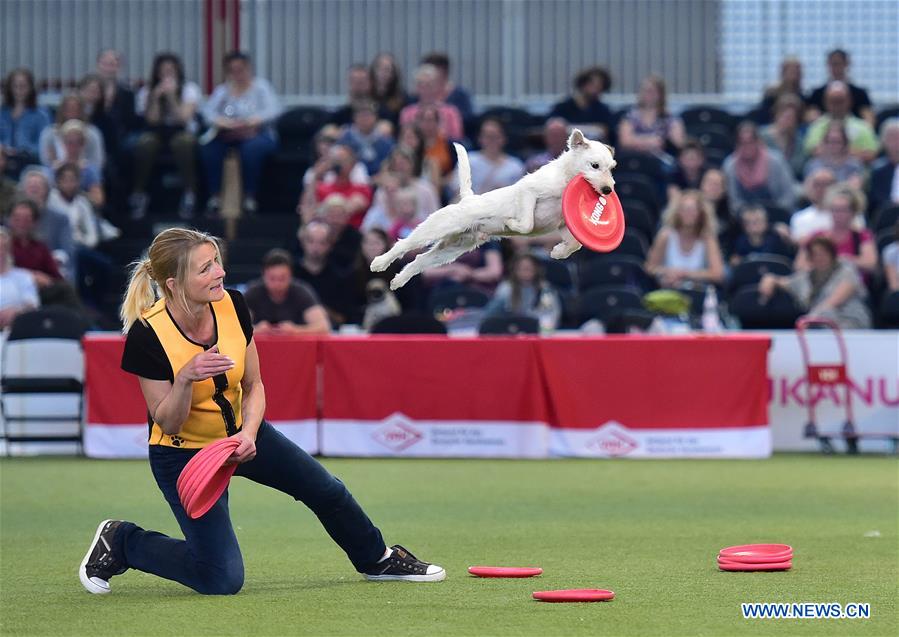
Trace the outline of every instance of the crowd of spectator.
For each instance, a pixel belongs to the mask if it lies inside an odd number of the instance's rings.
[[[428,310],[433,294],[451,288],[480,296],[483,315],[526,315],[538,320],[541,328],[574,327],[579,272],[597,260],[584,255],[560,266],[546,257],[557,236],[492,241],[449,264],[429,270],[395,295],[386,285],[398,269],[370,273],[370,261],[459,194],[453,141],[470,147],[473,191],[482,193],[507,186],[562,154],[571,128],[615,146],[620,159],[616,177],[629,225],[626,259],[643,274],[625,281],[642,292],[658,287],[697,293],[713,285],[725,293],[737,269],[749,262],[775,259],[792,273],[755,279],[760,304],[780,292],[790,295],[799,312],[833,319],[847,328],[876,325],[881,301],[899,290],[899,118],[880,117],[864,88],[851,83],[849,53],[836,49],[827,55],[828,82],[806,92],[800,61],[784,59],[778,83],[763,90],[758,106],[743,117],[710,108],[697,120],[669,109],[665,79],[655,74],[642,79],[634,105],[615,111],[604,101],[613,77],[601,65],[583,69],[573,77],[572,91],[525,131],[497,108],[479,117],[468,91],[454,82],[449,57],[437,52],[426,55],[411,73],[413,92],[407,93],[401,68],[389,52],[346,70],[346,102],[310,133],[308,164],[297,174],[296,237],[276,237],[245,294],[260,332],[325,332],[350,323],[370,328],[387,316]],[[34,75],[26,68],[11,69],[3,79],[0,115],[0,273],[0,329],[19,313],[42,304],[65,304],[101,320],[118,265],[104,249],[151,213],[152,178],[162,155],[170,157],[181,186],[180,202],[167,219],[196,224],[221,217],[228,153],[239,157],[243,215],[259,215],[264,171],[279,148],[277,123],[285,112],[270,82],[255,75],[251,58],[237,51],[223,58],[224,81],[206,98],[175,53],[159,53],[139,88],[121,80],[121,54],[107,49],[98,54],[95,68],[50,111],[39,105]]]

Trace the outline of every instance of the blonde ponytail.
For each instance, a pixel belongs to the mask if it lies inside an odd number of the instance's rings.
[[[126,335],[136,320],[144,321],[140,316],[156,302],[156,296],[149,257],[133,263],[131,275],[124,300],[120,309],[120,315],[123,325],[123,331]]]

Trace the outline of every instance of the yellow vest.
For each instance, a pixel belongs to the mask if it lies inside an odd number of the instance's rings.
[[[234,367],[216,379],[211,378],[193,383],[190,412],[179,433],[172,435],[165,434],[157,423],[152,423],[148,444],[193,449],[201,448],[217,440],[234,434],[242,425],[241,404],[242,394],[241,381],[243,376],[247,343],[230,294],[226,292],[221,300],[211,303],[216,330],[219,352],[235,361]],[[159,300],[142,315],[156,334],[167,356],[175,376],[190,359],[204,351],[204,347],[190,340],[184,335],[166,310],[164,298]],[[227,379],[227,388],[217,390],[216,385],[224,386],[223,377]]]

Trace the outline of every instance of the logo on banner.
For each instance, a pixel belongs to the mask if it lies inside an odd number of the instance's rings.
[[[626,433],[626,428],[618,422],[610,421],[599,427],[595,435],[585,441],[585,447],[594,454],[616,457],[625,456],[638,448],[638,442]]]
[[[423,439],[423,434],[414,427],[410,419],[400,413],[395,413],[388,417],[381,426],[372,433],[372,438],[378,443],[396,453],[400,453],[414,445]]]

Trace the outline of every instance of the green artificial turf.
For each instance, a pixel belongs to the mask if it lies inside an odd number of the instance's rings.
[[[112,580],[113,594],[93,597],[82,589],[75,572],[99,520],[117,516],[174,535],[179,531],[144,462],[70,459],[19,459],[0,462],[0,596],[0,632],[5,635],[628,635],[897,635],[899,464],[895,458],[786,455],[765,461],[637,461],[325,460],[326,466],[344,480],[388,539],[448,568],[448,580],[438,584],[370,583],[361,580],[308,511],[287,496],[237,478],[231,488],[231,513],[244,555],[247,581],[237,597],[203,597],[177,584],[132,570]],[[719,547],[747,542],[784,542],[794,545],[794,570],[780,573],[723,573],[714,566]],[[871,619],[743,620],[740,602],[870,602]],[[612,603],[546,604],[530,599],[531,591],[575,587],[610,588],[618,594]],[[545,575],[534,579],[499,580],[470,578],[467,565],[542,565]]]

